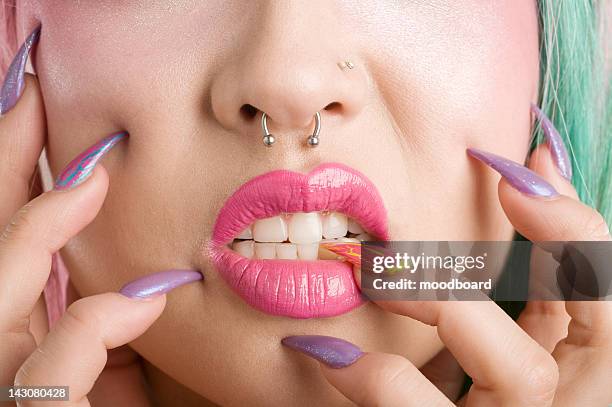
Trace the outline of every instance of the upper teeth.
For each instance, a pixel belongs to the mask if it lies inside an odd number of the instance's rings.
[[[306,213],[301,213],[286,214],[258,220],[241,232],[233,243],[232,248],[244,257],[266,259],[292,259],[315,260],[318,256],[319,242],[323,239],[344,239],[350,233],[360,240],[371,240],[358,223],[351,219],[347,219],[346,215],[337,212],[325,213],[310,212]],[[359,241],[354,238],[350,241]]]
[[[289,227],[289,241],[293,243],[306,244],[319,242],[322,238],[322,223],[318,213],[295,213],[292,217]],[[255,240],[259,240],[256,237]],[[258,220],[255,225],[259,222]]]
[[[340,213],[333,212],[323,217],[322,222],[322,234],[326,239],[330,239],[342,237],[346,235],[348,230],[348,224],[347,217]]]
[[[259,242],[284,242],[288,236],[288,229],[285,220],[279,216],[267,218],[256,221],[253,226],[252,231],[253,239]]]

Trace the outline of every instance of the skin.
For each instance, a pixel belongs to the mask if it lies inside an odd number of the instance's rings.
[[[346,2],[232,2],[160,1],[137,3],[101,1],[68,5],[59,1],[18,3],[19,33],[29,33],[40,20],[43,28],[34,60],[38,80],[29,78],[23,99],[1,124],[2,132],[22,134],[20,178],[10,182],[18,193],[5,207],[0,223],[4,225],[28,198],[25,192],[39,149],[46,144],[49,170],[43,177],[54,177],[79,152],[113,131],[128,130],[129,141],[116,147],[83,185],[60,196],[54,191],[41,196],[32,210],[21,214],[0,252],[2,271],[22,257],[39,259],[21,303],[26,318],[47,280],[50,251],[61,248],[76,295],[80,296],[56,334],[36,333],[12,365],[22,381],[39,384],[57,376],[69,379],[82,362],[70,355],[81,344],[93,366],[74,387],[85,397],[106,362],[105,349],[128,343],[143,359],[144,373],[153,384],[153,395],[163,406],[182,399],[184,405],[201,405],[205,399],[224,405],[344,405],[348,400],[327,381],[358,402],[355,377],[381,384],[362,370],[349,370],[374,359],[373,366],[396,366],[369,356],[348,369],[319,371],[317,364],[280,346],[280,338],[298,333],[340,336],[371,352],[401,355],[400,366],[424,367],[444,347],[436,312],[453,312],[478,323],[481,329],[494,326],[519,342],[528,366],[542,366],[540,387],[519,381],[514,383],[535,393],[557,388],[557,361],[546,350],[564,335],[568,317],[562,305],[553,307],[552,328],[537,332],[547,308],[534,306],[523,316],[525,332],[495,308],[442,310],[446,305],[433,306],[433,317],[370,303],[340,317],[308,321],[267,316],[245,305],[218,276],[202,249],[210,237],[216,214],[229,194],[253,176],[278,168],[307,172],[321,162],[339,161],[362,171],[377,185],[388,211],[392,240],[511,240],[515,226],[542,232],[545,226],[526,216],[534,202],[501,183],[498,197],[498,175],[466,157],[465,147],[474,146],[523,163],[526,156],[532,122],[529,105],[536,100],[538,85],[537,13],[533,1],[459,2],[440,0],[377,4]],[[132,301],[113,293],[128,281],[164,268],[201,268],[206,279],[150,301]],[[108,391],[113,386],[124,385],[126,397],[143,398],[136,380],[113,380],[111,374],[134,378],[135,365],[122,362],[113,374],[103,373],[89,398],[107,402],[122,392]],[[258,120],[243,112],[245,103],[268,113],[279,142],[271,149],[263,148]],[[312,151],[302,146],[313,115],[319,109],[323,116],[321,146]],[[56,350],[61,362],[44,364],[33,356],[18,370],[35,346]],[[503,377],[488,396],[512,406],[509,378]],[[560,208],[559,218],[597,215],[578,203]],[[503,357],[490,361],[519,376],[525,372]],[[1,324],[11,333],[21,316],[17,313]],[[454,355],[459,359],[483,344],[474,342]],[[349,59],[357,69],[341,71],[335,63]],[[439,397],[429,380],[422,388],[427,397]],[[558,189],[576,198],[569,183]],[[25,128],[19,117],[34,117]],[[123,357],[132,357],[129,348],[120,348]],[[546,175],[553,186],[565,182]],[[447,328],[459,335],[461,324]]]

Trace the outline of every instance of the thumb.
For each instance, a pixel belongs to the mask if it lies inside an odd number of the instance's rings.
[[[162,294],[151,298],[130,298],[118,293],[106,293],[83,298],[70,305],[67,310],[36,351],[31,354],[18,371],[15,380],[15,385],[23,386],[60,385],[69,387],[69,400],[76,405],[81,405],[107,363],[107,350],[126,344],[143,334],[160,315],[166,305],[166,295]],[[133,370],[123,376],[124,382],[115,384],[115,388],[121,387],[124,394],[139,403],[125,405],[142,405],[143,393],[128,387],[139,381],[132,376],[140,377],[140,370]]]

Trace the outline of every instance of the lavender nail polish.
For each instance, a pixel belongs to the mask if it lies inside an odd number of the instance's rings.
[[[515,188],[521,192],[529,195],[543,197],[551,197],[559,195],[554,187],[534,172],[527,168],[515,162],[494,154],[473,148],[467,148],[468,154],[490,166],[498,172]]]
[[[40,36],[40,26],[38,26],[26,39],[18,51],[10,65],[0,91],[0,115],[4,115],[14,107],[21,96],[25,85],[24,77],[27,60],[31,50],[38,40]]]
[[[203,275],[200,272],[192,270],[182,270],[172,269],[150,274],[128,283],[121,288],[119,292],[124,295],[131,298],[146,298],[155,295],[166,293],[182,285],[203,279]]]
[[[72,188],[80,184],[90,175],[98,161],[113,147],[124,138],[128,136],[128,132],[119,132],[106,137],[88,148],[71,161],[59,175],[55,182],[55,190],[64,190]]]
[[[572,177],[572,167],[570,159],[562,138],[550,119],[545,115],[543,111],[533,104],[532,103],[531,109],[539,121],[547,141],[548,146],[552,154],[553,160],[561,175],[568,180],[571,181]]]
[[[342,339],[328,336],[310,335],[304,335],[302,336],[290,336],[282,339],[281,343],[288,347],[320,361],[332,368],[342,368],[351,365],[361,357],[364,353],[355,345]]]

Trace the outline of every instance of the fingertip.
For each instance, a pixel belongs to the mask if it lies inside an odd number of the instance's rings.
[[[509,220],[517,231],[526,238],[532,241],[596,240],[591,235],[589,223],[597,223],[599,218],[595,216],[597,212],[574,198],[560,194],[553,197],[541,198],[528,196],[516,190],[502,179],[499,184],[499,194],[501,206]]]
[[[97,164],[93,170],[89,180],[105,195],[108,190],[110,179],[108,172],[105,167],[101,164]]]
[[[115,292],[109,292],[101,295],[110,299],[108,307],[105,333],[105,342],[109,348],[123,345],[133,340],[143,334],[159,317],[165,308],[167,295],[163,294],[144,299],[130,298]]]
[[[108,173],[102,164],[98,164],[92,168],[87,175],[76,181],[66,182],[62,179],[60,183],[60,177],[56,178],[53,190],[60,192],[68,192],[91,188],[101,188],[105,189],[108,187],[109,179]]]
[[[532,196],[519,191],[514,187],[505,179],[501,178],[498,184],[498,194],[501,206],[509,220],[514,223],[516,218],[523,216],[519,214],[534,212],[541,207],[543,202],[553,201],[561,199],[565,196],[561,194],[547,197]]]
[[[76,217],[82,219],[87,222],[91,221],[97,214],[101,208],[108,191],[109,181],[109,177],[107,172],[103,166],[97,165],[93,170],[89,176],[79,184],[69,189],[54,189],[53,193],[58,195],[63,199],[70,200],[66,203],[73,207],[71,214]]]
[[[112,293],[121,297],[124,302],[126,298],[128,303],[132,304],[136,304],[138,306],[141,304],[146,304],[151,306],[155,306],[160,308],[160,312],[164,309],[167,302],[167,297],[166,293],[159,293],[149,296],[144,297],[138,296],[129,296],[124,294],[120,292]]]
[[[167,297],[166,293],[158,294],[146,298],[140,297],[128,297],[118,293],[117,294],[127,299],[130,304],[135,307],[144,307],[146,313],[143,319],[147,321],[145,321],[147,329],[151,325],[160,317],[164,310],[167,303]]]
[[[537,146],[530,155],[528,166],[531,170],[535,172],[551,184],[559,193],[573,198],[578,199],[577,193],[570,180],[565,177],[555,162],[550,148],[546,142]]]

